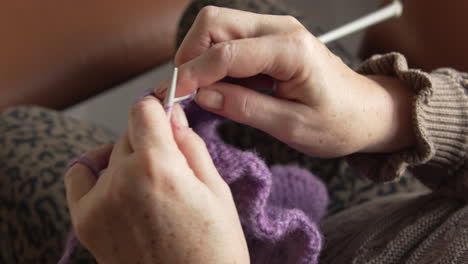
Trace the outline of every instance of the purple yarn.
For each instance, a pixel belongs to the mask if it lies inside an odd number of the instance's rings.
[[[220,174],[230,186],[247,240],[252,263],[286,264],[291,263],[317,263],[321,245],[321,236],[315,223],[324,215],[328,199],[327,190],[323,183],[308,171],[294,166],[274,166],[269,170],[264,161],[253,152],[242,151],[223,142],[217,132],[217,127],[224,121],[219,117],[205,111],[192,102],[184,104],[190,126],[202,137]]]
[[[63,253],[62,256],[58,262],[58,264],[66,264],[68,263],[73,252],[77,246],[78,246],[79,242],[73,229],[72,229],[69,234],[67,240],[65,244],[65,248]],[[89,168],[95,177],[98,178],[101,170],[95,165],[93,161],[86,157],[82,156],[74,159],[69,162],[66,167],[65,171],[67,171],[75,165],[79,163]]]
[[[172,111],[174,106],[173,105],[169,105],[165,107],[164,106],[164,110],[167,112],[168,112]]]
[[[73,252],[77,246],[79,242],[73,230],[72,230],[69,235],[66,242],[65,247],[65,249],[61,258],[58,262],[58,264],[67,264]]]
[[[82,156],[77,158],[76,158],[69,162],[67,165],[65,170],[67,171],[75,165],[79,163],[85,166],[89,169],[90,169],[93,174],[98,179],[101,169],[96,166],[93,161],[88,158],[84,156]]]
[[[308,171],[294,166],[274,166],[270,169],[259,156],[252,152],[240,150],[223,142],[217,132],[217,127],[224,121],[220,117],[202,110],[193,102],[183,102],[182,105],[185,109],[190,126],[202,137],[221,176],[230,186],[247,241],[252,264],[263,263],[276,264],[317,263],[321,247],[321,237],[316,223],[324,214],[328,200],[327,191],[323,183]],[[71,242],[65,250],[68,257],[71,252]],[[59,262],[63,264],[67,262]]]

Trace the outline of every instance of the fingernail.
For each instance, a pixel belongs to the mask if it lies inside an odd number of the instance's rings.
[[[167,90],[167,88],[164,88],[160,89],[155,92],[155,96],[159,99],[161,99],[161,100],[165,98]]]
[[[182,108],[179,104],[175,104],[173,109],[172,116],[172,120],[174,124],[175,125],[179,127],[188,127],[189,124],[188,123],[185,113]]]
[[[159,87],[155,89],[155,96],[160,99],[162,99],[164,98],[167,91],[168,89],[169,83],[166,79],[166,81],[162,82],[160,86]]]
[[[200,89],[195,98],[196,102],[201,105],[212,109],[218,110],[222,109],[224,97],[221,93],[215,90]]]

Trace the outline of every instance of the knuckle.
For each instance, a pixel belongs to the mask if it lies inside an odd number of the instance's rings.
[[[302,132],[297,126],[293,126],[289,128],[287,134],[286,132],[287,140],[286,142],[289,144],[294,145],[295,145],[299,143],[301,138],[302,138]]]
[[[131,106],[129,115],[131,116],[129,117],[136,117],[146,112],[149,106],[148,100],[147,99],[143,99]]]
[[[305,29],[301,29],[294,31],[291,35],[291,39],[294,44],[300,49],[302,50],[306,50],[310,48],[314,43],[314,39],[312,35],[312,34]]]
[[[245,96],[241,98],[241,107],[240,105],[241,112],[241,118],[244,119],[240,121],[242,122],[247,122],[253,118],[251,117],[255,114],[254,111],[254,105],[250,99],[246,96]]]
[[[289,120],[286,125],[287,129],[285,135],[285,141],[289,144],[296,144],[301,143],[304,137],[305,131],[304,121],[302,119],[301,115],[293,115]]]
[[[150,177],[151,177],[152,181],[161,182],[166,182],[171,179],[172,179],[171,175],[177,173],[178,168],[174,167],[173,164],[170,160],[165,160],[165,161],[150,167],[146,167],[145,174]],[[155,186],[161,186],[161,184],[155,184]]]
[[[154,150],[150,148],[144,148],[146,149],[142,149],[137,152],[136,153],[137,159],[136,161],[139,167],[143,168],[147,169],[146,168],[150,167],[153,161],[153,155]]]
[[[213,52],[216,60],[218,60],[220,64],[230,65],[233,59],[233,44],[229,42],[224,42],[222,43],[216,44],[213,48]]]
[[[147,120],[151,116],[155,116],[155,114],[160,115],[163,111],[161,104],[157,103],[155,103],[156,98],[152,97],[148,97],[150,98],[145,98],[134,104],[130,107],[129,114],[129,118],[132,120],[138,120],[143,122],[142,126],[143,124],[144,126]]]
[[[196,148],[200,149],[204,148],[205,150],[207,147],[207,146],[205,142],[201,137],[194,133],[189,133],[191,134],[188,137],[187,136],[188,140],[192,141],[192,145],[193,143],[196,147]]]
[[[156,165],[159,164],[164,164],[167,162],[155,162],[157,158],[158,159],[162,161],[167,160],[171,157],[171,153],[168,152],[167,149],[162,148],[158,148],[157,150],[151,148],[147,148],[141,150],[136,153],[136,160],[137,166],[141,168],[145,174],[149,175],[153,175],[155,170],[157,170]]]
[[[108,172],[112,180],[108,181],[111,182],[103,188],[101,192],[103,199],[96,203],[96,208],[100,208],[100,210],[105,210],[114,208],[125,205],[128,201],[127,189],[129,189],[129,179],[126,177],[119,177],[122,175],[127,175],[127,170],[123,168],[114,168]]]
[[[184,195],[182,191],[183,187],[183,176],[188,173],[184,166],[178,166],[175,164],[180,164],[182,160],[174,159],[169,159],[165,162],[157,165],[148,173],[147,177],[151,177],[150,182],[153,188],[151,188],[161,195],[170,197],[176,199]]]
[[[218,7],[209,5],[204,7],[199,11],[198,18],[202,24],[207,25],[214,22],[217,18],[219,16],[220,8]]]
[[[302,29],[303,27],[302,23],[295,17],[290,15],[285,15],[287,16],[283,16],[285,20],[286,23],[294,27],[297,27],[298,29]]]
[[[136,158],[137,164],[143,174],[151,180],[148,182],[171,181],[173,175],[179,173],[181,166],[173,166],[176,164],[180,164],[180,160],[178,156],[170,150],[166,149],[158,149],[157,151],[150,149],[146,149],[148,150],[143,150],[137,154]],[[159,184],[155,184],[156,187]]]

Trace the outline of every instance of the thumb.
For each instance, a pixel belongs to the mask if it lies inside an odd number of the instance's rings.
[[[236,121],[259,129],[283,141],[287,142],[289,138],[288,134],[299,115],[300,109],[303,105],[295,102],[277,98],[270,95],[263,94],[245,87],[233,84],[219,82],[210,86],[200,89],[195,99],[197,103],[206,110]]]
[[[68,206],[72,215],[76,208],[81,198],[87,194],[92,189],[96,182],[99,172],[107,167],[110,155],[112,151],[113,145],[107,144],[86,153],[82,156],[72,161],[67,172],[66,173],[64,179]]]
[[[197,178],[207,186],[210,190],[219,195],[225,194],[225,183],[218,172],[209,153],[205,143],[193,130],[188,127],[188,123],[185,114],[180,105],[176,104],[174,108],[172,120],[174,134],[174,138],[180,151],[184,155],[189,166],[192,170]]]

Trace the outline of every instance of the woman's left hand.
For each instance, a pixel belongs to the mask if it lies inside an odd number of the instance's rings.
[[[84,155],[102,168],[109,164],[97,181],[89,168],[78,163],[67,172],[65,179],[68,203],[75,232],[80,241],[95,256],[99,263],[250,263],[246,243],[230,190],[217,171],[203,141],[188,126],[183,110],[177,104],[170,123],[159,101],[153,97],[146,97],[131,108],[128,132],[113,146],[105,146]]]
[[[262,130],[299,151],[315,157],[329,158],[346,156],[358,152],[395,152],[414,146],[415,138],[412,123],[412,104],[413,92],[404,82],[395,77],[375,75],[365,76],[355,72],[345,64],[293,17],[256,14],[237,10],[208,6],[201,10],[176,54],[175,64],[179,67],[177,97],[188,94],[200,88],[194,100],[204,109],[232,120]],[[158,97],[163,97],[169,82],[165,81],[156,91]],[[269,90],[269,96],[254,90]]]

